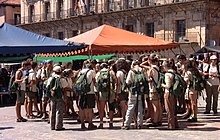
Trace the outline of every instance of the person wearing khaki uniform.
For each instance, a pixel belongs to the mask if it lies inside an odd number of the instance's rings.
[[[53,91],[53,87],[50,91],[50,103],[51,107],[50,118],[51,130],[55,130],[59,131],[60,130],[64,130],[63,125],[63,121],[64,105],[64,101],[62,97],[63,97],[63,91],[68,85],[67,81],[63,78],[61,78],[61,73],[62,71],[60,66],[55,66],[53,69],[53,70],[55,73],[53,76],[48,79],[48,83],[47,86],[48,88],[51,84],[53,78],[60,78],[59,81],[59,85],[62,90],[59,94],[57,90]]]
[[[176,100],[174,96],[170,91],[170,89],[172,86],[174,82],[174,73],[173,75],[174,71],[171,68],[169,62],[165,61],[163,64],[164,70],[166,71],[165,76],[165,84],[160,85],[165,88],[164,99],[165,109],[167,113],[168,119],[168,129],[174,129],[178,128],[177,117],[175,111],[176,113],[176,109],[175,106]]]
[[[104,112],[104,108],[107,104],[108,102],[109,114],[110,118],[109,127],[111,130],[113,127],[113,126],[114,108],[114,101],[116,97],[115,96],[115,91],[114,87],[116,87],[116,86],[112,84],[115,84],[116,82],[116,77],[114,71],[113,71],[109,69],[107,64],[106,63],[102,63],[101,65],[102,69],[96,74],[96,82],[99,86],[100,79],[101,81],[100,77],[102,72],[108,72],[109,74],[108,78],[110,78],[109,81],[108,85],[106,85],[106,91],[101,91],[104,89],[97,88],[98,90],[98,99],[100,103],[100,113],[99,111],[100,119],[100,124],[98,128],[101,129],[103,129],[103,122]]]
[[[210,58],[211,62],[211,64],[207,67],[206,68],[204,71],[204,75],[208,77],[206,87],[207,98],[206,99],[206,112],[205,110],[204,114],[209,114],[211,109],[212,97],[213,95],[213,107],[212,107],[214,115],[215,114],[217,114],[218,99],[219,89],[219,83],[220,85],[219,76],[219,70],[220,70],[218,65],[217,62],[217,57],[216,55],[212,55]]]

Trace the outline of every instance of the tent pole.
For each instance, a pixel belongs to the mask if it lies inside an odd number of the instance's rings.
[[[174,49],[170,49],[173,54],[176,55],[174,51],[172,50]]]
[[[89,48],[89,60],[92,60],[92,50],[90,45]]]
[[[192,48],[194,52],[196,52],[193,46],[192,47],[192,43],[189,44],[191,44],[191,48]]]

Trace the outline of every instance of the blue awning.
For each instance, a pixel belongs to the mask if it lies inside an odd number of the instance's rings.
[[[24,54],[22,55],[37,53],[48,53],[63,52],[76,50],[84,48],[85,46],[84,44],[74,43],[57,39],[51,38],[28,31],[11,25],[6,23],[2,23],[4,24],[0,24],[0,54],[3,55],[17,55]]]

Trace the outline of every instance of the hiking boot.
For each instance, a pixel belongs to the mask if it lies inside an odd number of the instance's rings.
[[[197,118],[193,117],[191,117],[186,121],[191,122],[197,122]]]
[[[106,115],[106,119],[109,119],[109,115],[107,113]]]
[[[103,129],[103,124],[100,124],[98,127],[98,129]]]
[[[205,111],[204,114],[210,114],[210,111]]]
[[[109,123],[109,129],[113,129],[113,123]]]
[[[162,122],[158,122],[157,124],[158,126],[162,126]]]
[[[152,122],[151,118],[149,118],[144,122],[147,123],[152,123]]]
[[[41,112],[40,114],[39,112],[36,116],[37,118],[41,118],[42,116]]]
[[[129,130],[129,127],[128,126],[124,126],[120,128],[124,130]]]
[[[16,122],[27,122],[27,119],[25,119],[22,117],[18,119],[17,118]]]
[[[44,120],[46,119],[46,113],[43,113],[43,115],[41,119]]]
[[[92,123],[90,123],[88,127],[89,130],[92,130],[97,129],[97,126]]]
[[[142,127],[140,125],[136,128],[138,129],[142,129]]]
[[[215,115],[219,113],[217,111],[213,111],[213,115],[214,113]]]
[[[64,128],[58,128],[60,129],[56,129],[56,131],[62,131],[66,129]]]
[[[81,125],[81,129],[86,129],[85,124],[86,123],[82,123]]]
[[[152,123],[146,126],[150,127],[156,127],[160,126],[156,123]]]

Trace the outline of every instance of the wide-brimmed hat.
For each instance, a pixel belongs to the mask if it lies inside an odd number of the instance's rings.
[[[209,58],[212,60],[216,60],[217,58],[217,56],[215,55],[213,55]]]

